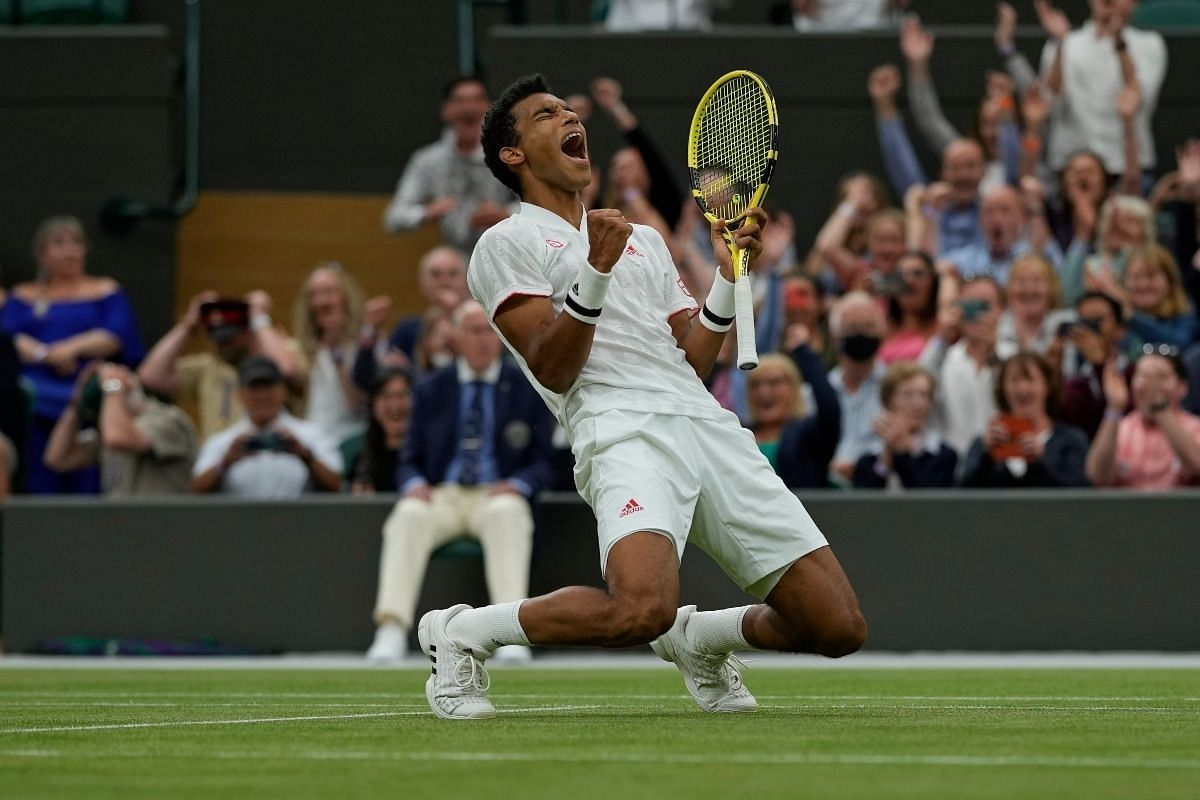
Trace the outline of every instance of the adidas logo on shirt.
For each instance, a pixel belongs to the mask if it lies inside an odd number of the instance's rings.
[[[619,514],[619,517],[623,518],[631,514],[644,510],[644,507],[639,504],[635,499],[630,499]]]

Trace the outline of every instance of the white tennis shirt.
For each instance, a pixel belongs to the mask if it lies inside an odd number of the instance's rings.
[[[554,393],[538,383],[522,356],[506,341],[518,364],[570,436],[580,421],[610,408],[715,419],[728,414],[708,392],[674,339],[668,319],[680,311],[694,315],[699,310],[696,302],[684,288],[663,239],[653,228],[635,224],[624,254],[616,261],[589,357],[575,383],[563,394]],[[582,265],[586,265],[589,248],[585,214],[578,230],[557,215],[538,206],[522,202],[520,212],[486,230],[473,252],[467,273],[470,291],[492,318],[506,300],[516,295],[549,296],[556,313],[561,313],[566,295]]]

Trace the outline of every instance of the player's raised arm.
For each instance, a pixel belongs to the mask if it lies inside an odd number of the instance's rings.
[[[549,297],[517,295],[504,302],[493,317],[503,336],[524,358],[537,381],[553,392],[564,394],[575,381],[589,356],[596,324],[600,318],[613,266],[624,251],[633,227],[618,210],[598,209],[587,213],[589,253],[566,297],[562,313],[555,315]]]
[[[686,314],[677,314],[671,318],[672,332],[679,346],[684,352],[688,362],[703,380],[711,371],[734,317],[734,276],[731,253],[721,234],[724,229],[724,220],[711,223],[711,235],[713,250],[718,266],[713,285],[704,306],[698,316],[700,325],[694,324]],[[747,263],[752,264],[762,250],[762,233],[767,221],[766,213],[760,208],[751,208],[741,226],[734,233],[734,241],[739,248],[746,250]]]

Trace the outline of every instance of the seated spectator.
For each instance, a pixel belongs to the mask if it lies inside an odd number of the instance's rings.
[[[989,72],[987,78],[987,94],[977,108],[973,136],[983,148],[987,162],[980,190],[985,193],[999,186],[1016,185],[1020,165],[1021,143],[1015,116],[1012,80],[1002,73]],[[908,15],[901,26],[900,43],[907,65],[910,114],[934,153],[941,153],[956,140],[963,138],[944,115],[930,72],[929,65],[934,47],[934,36],[926,31],[916,15]]]
[[[371,415],[365,434],[355,440],[349,449],[358,451],[353,458],[347,458],[346,476],[354,494],[371,494],[377,492],[393,492],[397,491],[396,476],[400,465],[399,459],[407,437],[412,407],[413,387],[411,373],[402,369],[390,369],[380,373],[368,398]]]
[[[1181,409],[1181,402],[1187,391],[1187,372],[1175,349],[1167,345],[1147,344],[1135,364],[1131,388],[1126,386],[1125,379],[1112,361],[1106,366],[1103,377],[1108,406],[1087,457],[1086,471],[1089,478],[1095,485],[1154,490],[1169,489],[1200,484],[1200,418]],[[1131,401],[1133,409],[1125,413]]]
[[[1128,255],[1135,249],[1157,243],[1154,214],[1149,204],[1139,198],[1125,195],[1113,195],[1101,207],[1096,236],[1097,251],[1093,254],[1077,240],[1073,242],[1062,263],[1060,271],[1064,303],[1072,304],[1086,291],[1106,291],[1102,287],[1110,284],[1119,286],[1123,282]]]
[[[832,2],[825,0],[791,0],[780,5],[789,6],[788,18],[798,32],[824,32],[860,30],[895,25],[895,14],[908,8],[908,0],[839,0]]]
[[[837,347],[837,365],[829,374],[829,382],[838,397],[841,411],[841,434],[830,468],[832,474],[848,485],[852,479],[855,464],[878,440],[872,426],[880,411],[880,389],[885,367],[877,358],[885,327],[883,313],[874,298],[863,292],[850,292],[835,301],[830,313],[830,333]]]
[[[881,400],[884,410],[874,419],[873,428],[879,440],[858,461],[854,470],[854,486],[861,488],[887,488],[892,490],[948,487],[953,486],[957,455],[928,424],[935,391],[935,377],[924,368],[911,362],[901,362],[891,366],[886,372],[881,385]]]
[[[1082,429],[1091,441],[1099,428],[1107,403],[1102,376],[1105,365],[1114,361],[1118,371],[1128,379],[1132,376],[1132,361],[1127,358],[1120,346],[1125,334],[1122,306],[1116,300],[1105,294],[1095,292],[1086,294],[1076,303],[1077,320],[1070,328],[1070,341],[1083,363],[1065,384],[1063,395],[1063,421]]]
[[[1113,296],[1122,302],[1127,320],[1127,352],[1136,352],[1143,343],[1167,343],[1182,351],[1195,342],[1200,328],[1200,323],[1183,289],[1181,277],[1171,253],[1159,244],[1132,251],[1127,264],[1123,285],[1117,285],[1105,275],[1096,275],[1091,283],[1097,289]]]
[[[675,0],[608,0],[604,24],[606,30],[614,32],[633,32],[655,30],[708,30],[712,24],[711,16],[715,8],[729,6],[731,0],[689,0],[682,2]]]
[[[767,345],[759,348],[760,352],[772,352],[786,349],[783,337],[789,329],[796,325],[804,326],[809,332],[809,348],[820,356],[823,362],[830,363],[836,358],[828,332],[825,316],[825,297],[819,282],[809,275],[797,272],[780,279],[780,292],[782,304],[782,311],[779,328],[781,333],[769,342],[759,342]],[[759,318],[767,317],[766,313],[760,313]]]
[[[304,281],[293,308],[293,331],[303,350],[310,366],[305,394],[306,406],[305,419],[339,443],[361,433],[365,428],[366,413],[363,394],[353,383],[351,371],[356,350],[356,339],[362,323],[363,301],[361,289],[345,268],[337,262],[326,262],[314,269]]]
[[[250,358],[266,357],[276,363],[290,389],[300,390],[304,384],[307,366],[299,344],[284,334],[271,320],[272,299],[263,291],[252,292],[244,299],[222,299],[215,291],[206,291],[192,297],[183,316],[154,346],[138,370],[139,379],[147,390],[171,397],[179,404],[193,404],[197,407],[201,440],[209,438],[233,425],[244,415],[238,390],[238,369]],[[203,352],[183,355],[191,340],[199,332],[203,332],[208,348]]]
[[[915,223],[927,217],[932,224],[924,227],[925,233],[910,237],[910,244],[917,240],[921,249],[929,253],[945,253],[982,241],[979,216],[979,188],[985,174],[985,155],[979,143],[973,139],[960,138],[947,145],[942,153],[941,182],[929,185],[896,109],[895,96],[902,84],[899,70],[891,64],[878,67],[870,74],[868,87],[874,106],[879,139],[887,175],[897,196],[905,198],[905,208],[919,211],[910,222]]]
[[[51,433],[44,456],[47,467],[62,473],[100,463],[103,494],[112,497],[122,497],[188,493],[197,444],[194,426],[185,413],[146,394],[135,374],[123,365],[100,362],[81,372],[73,398]]]
[[[1088,440],[1084,432],[1073,426],[1056,421],[1058,388],[1056,371],[1047,359],[1036,353],[1022,352],[1007,359],[1000,365],[996,379],[995,400],[999,414],[990,421],[982,437],[975,440],[967,456],[962,478],[962,486],[989,488],[1017,488],[1084,486],[1089,484],[1083,469],[1088,449]]]
[[[828,485],[827,475],[840,433],[840,408],[836,395],[829,385],[821,358],[808,347],[809,331],[802,324],[788,330],[786,344],[791,355],[769,354],[762,356],[758,367],[747,376],[747,393],[754,435],[759,448],[788,488],[820,488]],[[816,408],[810,416],[804,407],[801,384],[806,381],[811,388]]]
[[[1059,174],[1059,194],[1046,199],[1046,216],[1056,242],[1064,253],[1064,262],[1070,259],[1072,247],[1079,248],[1083,256],[1092,251],[1102,209],[1108,197],[1109,181],[1103,161],[1093,152],[1084,150],[1072,154]]]
[[[119,284],[110,278],[93,277],[85,271],[88,246],[82,223],[74,217],[56,216],[41,223],[34,235],[33,251],[38,267],[38,279],[17,285],[0,313],[0,329],[11,334],[22,363],[21,374],[33,385],[35,396],[27,454],[27,490],[31,493],[97,493],[100,487],[99,472],[94,468],[58,474],[45,466],[42,456],[50,434],[70,399],[76,379],[86,361],[99,358],[137,364],[145,352],[129,300]]]
[[[453,79],[444,87],[440,121],[446,126],[439,140],[414,151],[405,167],[394,196],[384,213],[383,226],[390,233],[416,229],[425,223],[438,222],[443,242],[465,253],[469,253],[484,230],[505,218],[516,209],[517,198],[511,191],[494,179],[484,162],[480,139],[483,116],[491,105],[486,84],[478,76],[462,76]]]
[[[1026,207],[1021,195],[1012,187],[1004,185],[990,190],[983,198],[981,206],[981,225],[984,241],[942,253],[941,259],[951,264],[959,276],[966,278],[984,274],[1002,284],[1006,284],[1011,266],[1017,258],[1030,253],[1041,255],[1054,264],[1061,263],[1062,255],[1057,246],[1050,238],[1042,212],[1040,189],[1032,190],[1036,196],[1031,199],[1028,217],[1030,232],[1026,233]]]
[[[886,298],[888,328],[879,355],[881,362],[889,365],[899,360],[916,360],[937,328],[939,289],[939,279],[929,258],[923,252],[908,252],[898,261],[894,280],[885,282],[876,290]]]
[[[1004,310],[1003,292],[994,281],[984,276],[965,281],[955,301],[943,308],[939,316],[939,335],[932,338],[920,358],[920,363],[936,376],[939,389],[936,396],[936,426],[946,442],[962,456],[966,454],[972,442],[986,430],[987,424],[994,413],[993,366],[997,361],[996,350],[998,321]]]
[[[428,366],[418,364],[420,344],[431,320],[448,320],[455,309],[469,297],[466,280],[467,263],[463,255],[455,248],[443,245],[434,248],[423,255],[418,264],[418,284],[421,295],[428,304],[424,312],[406,317],[398,322],[385,342],[380,333],[392,303],[389,298],[374,298],[367,303],[364,328],[359,337],[359,348],[356,354],[353,373],[355,384],[364,392],[373,387],[376,370],[381,367],[409,367],[419,372]]]
[[[29,399],[20,384],[20,360],[11,336],[0,330],[0,500],[22,487],[23,448],[28,436],[28,413]]]
[[[1074,315],[1070,310],[1059,310],[1060,301],[1057,276],[1052,265],[1039,255],[1029,253],[1017,259],[1012,265],[1006,289],[1007,309],[998,322],[996,351],[997,357],[1003,360],[1025,350],[1047,356],[1055,342],[1059,326],[1071,320]]]
[[[1193,414],[1200,415],[1200,344],[1194,346],[1185,354],[1184,361],[1189,383],[1188,393],[1183,404],[1186,411]]]
[[[336,443],[317,427],[288,413],[284,408],[288,393],[283,374],[272,360],[260,356],[247,359],[239,369],[240,395],[245,412],[241,421],[205,440],[193,469],[192,491],[199,493],[219,493],[263,499],[295,499],[307,491],[337,492],[341,486],[342,459]]]
[[[488,594],[493,603],[512,602],[528,596],[533,527],[531,501],[552,479],[551,453],[552,419],[544,403],[517,367],[501,361],[502,345],[481,305],[468,300],[456,311],[454,319],[458,361],[432,375],[417,387],[398,481],[402,497],[384,525],[378,593],[374,616],[378,628],[367,657],[375,661],[404,658],[428,558],[440,546],[466,534],[482,543]],[[500,649],[498,657],[528,658],[528,648]]]

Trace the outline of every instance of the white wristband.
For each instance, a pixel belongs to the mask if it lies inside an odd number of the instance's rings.
[[[734,305],[734,284],[726,280],[718,269],[715,274],[714,281],[703,307],[699,315],[700,321],[703,326],[717,333],[727,332],[732,326],[735,314]]]
[[[601,313],[603,303],[611,278],[611,273],[601,273],[585,262],[580,268],[573,284],[565,297],[563,310],[581,322],[592,325],[596,324]]]

